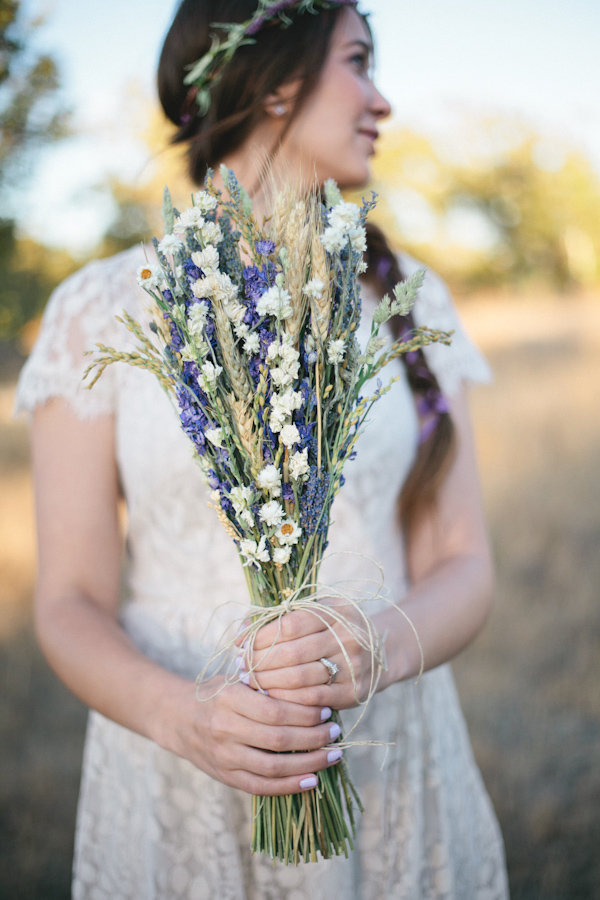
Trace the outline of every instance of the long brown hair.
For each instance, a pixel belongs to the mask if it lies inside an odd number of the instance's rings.
[[[158,92],[165,114],[177,128],[172,142],[187,144],[189,175],[196,184],[202,184],[208,167],[214,168],[226,155],[241,146],[262,118],[266,97],[287,82],[299,79],[300,85],[281,140],[317,84],[326,60],[337,20],[343,7],[297,16],[292,27],[266,27],[256,34],[256,43],[240,47],[212,91],[210,109],[203,118],[196,115],[195,92],[183,83],[187,68],[210,49],[210,22],[241,22],[250,18],[256,7],[256,0],[182,0],[164,43],[158,69]],[[440,388],[421,351],[403,357],[409,382],[418,403],[423,405],[434,425],[421,439],[415,462],[402,490],[399,506],[402,523],[407,527],[435,501],[436,494],[451,462],[455,445],[455,434],[451,417],[437,398],[441,398]],[[403,278],[398,259],[380,228],[369,222],[367,229],[367,278],[380,296],[389,291]],[[397,336],[414,327],[411,315],[391,322]],[[368,19],[362,16],[369,31]]]

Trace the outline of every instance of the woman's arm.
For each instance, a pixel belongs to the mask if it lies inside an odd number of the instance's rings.
[[[115,458],[113,418],[107,415],[86,423],[77,418],[58,398],[35,410],[32,438],[39,550],[39,572],[35,605],[35,624],[40,645],[54,671],[81,700],[107,717],[186,758],[218,780],[256,794],[293,793],[318,770],[334,762],[322,748],[337,736],[325,720],[332,711],[298,706],[258,694],[242,684],[225,688],[216,698],[198,703],[195,683],[170,672],[147,658],[135,647],[118,623],[122,552],[122,542],[118,520],[119,481]],[[216,679],[203,687],[205,697],[209,697],[223,681]],[[269,754],[268,750],[311,750],[305,754]]]
[[[462,390],[450,405],[457,432],[457,454],[439,494],[436,506],[408,535],[407,558],[412,587],[399,605],[415,626],[423,649],[425,669],[431,669],[452,658],[468,644],[483,626],[491,609],[493,577],[491,558],[484,518],[466,391]],[[280,642],[273,650],[267,650],[275,638],[277,625],[271,624],[261,630],[251,665],[256,665],[260,684],[272,696],[310,705],[326,702],[338,710],[356,705],[349,669],[333,635],[309,613],[296,612],[283,617]],[[419,647],[408,624],[396,610],[389,608],[373,617],[378,633],[387,633],[386,648],[388,671],[383,673],[378,689],[418,674],[421,662]],[[369,691],[370,657],[336,625],[354,666],[361,698]],[[332,686],[324,684],[328,674],[318,659],[326,656],[339,666],[340,672]],[[355,619],[353,608],[345,607],[344,613]]]

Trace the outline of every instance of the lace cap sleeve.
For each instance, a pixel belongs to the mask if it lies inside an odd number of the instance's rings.
[[[31,412],[54,396],[66,399],[73,410],[81,419],[87,420],[115,411],[116,366],[109,366],[91,390],[86,389],[82,382],[83,373],[92,360],[84,354],[86,350],[94,350],[97,342],[124,348],[127,342],[125,330],[114,318],[124,307],[132,305],[127,299],[135,296],[135,257],[140,251],[135,247],[136,254],[130,250],[109,259],[91,262],[62,282],[51,295],[43,315],[39,334],[33,349],[20,374],[15,398],[14,415]]]
[[[492,379],[492,373],[488,362],[466,333],[460,319],[449,291],[443,280],[431,270],[428,270],[413,312],[416,324],[446,331],[454,331],[451,345],[433,344],[424,348],[428,364],[436,376],[443,393],[450,397],[456,393],[463,381],[475,383],[489,383]],[[403,253],[399,255],[401,270],[406,277],[410,277],[422,265],[407,254]]]

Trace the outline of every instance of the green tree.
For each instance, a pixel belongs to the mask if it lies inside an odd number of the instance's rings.
[[[0,339],[14,338],[24,323],[42,308],[47,298],[49,286],[48,273],[23,268],[13,216],[8,210],[11,199],[29,171],[36,154],[43,146],[64,136],[67,130],[68,114],[59,99],[59,80],[57,66],[50,56],[35,49],[34,39],[42,20],[30,20],[25,16],[21,0],[0,0],[0,288]]]

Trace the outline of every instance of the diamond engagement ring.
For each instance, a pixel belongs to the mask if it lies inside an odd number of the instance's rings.
[[[327,685],[331,685],[334,681],[337,674],[339,670],[338,666],[330,660],[326,658],[320,658],[320,662],[325,666],[328,672],[329,678]]]

